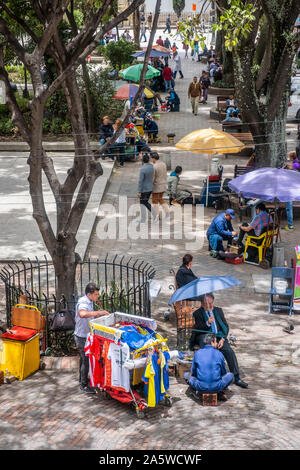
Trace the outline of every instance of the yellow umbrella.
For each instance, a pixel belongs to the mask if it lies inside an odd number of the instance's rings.
[[[192,132],[184,137],[175,145],[178,149],[190,151],[194,153],[216,154],[231,153],[237,153],[246,147],[244,144],[230,134],[225,132],[224,132],[210,128],[208,129],[200,129]],[[208,201],[208,194],[209,178],[208,176],[206,195],[206,208]],[[208,157],[208,171],[210,171],[210,160]]]

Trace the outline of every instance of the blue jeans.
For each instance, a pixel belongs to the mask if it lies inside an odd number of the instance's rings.
[[[176,69],[173,73],[173,78],[175,79],[177,74],[177,70]],[[181,70],[179,70],[180,77],[183,78],[183,75]]]
[[[169,90],[167,89],[172,89],[172,84],[171,80],[168,80],[164,79],[165,91],[166,92]]]
[[[292,201],[290,202],[286,202],[286,206],[287,222],[289,228],[291,228],[293,225],[293,203]]]
[[[223,238],[219,235],[217,234],[213,234],[209,236],[209,243],[210,245],[212,250],[219,251],[225,251],[223,245]],[[227,239],[229,244],[231,244],[232,241],[232,237],[228,237]]]
[[[116,154],[114,151],[115,148],[117,151],[117,155],[119,155],[120,165],[123,166],[124,166],[125,154],[126,144],[124,143],[115,143],[110,148],[112,151],[112,153],[111,157],[114,161],[114,157]]]
[[[143,36],[144,38],[144,42],[146,42],[147,41],[145,33],[143,34],[141,34],[140,39],[141,42],[142,38]]]

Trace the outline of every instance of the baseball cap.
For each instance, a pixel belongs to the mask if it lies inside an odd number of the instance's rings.
[[[225,212],[225,214],[230,215],[233,220],[235,217],[235,213],[233,209],[227,209]]]

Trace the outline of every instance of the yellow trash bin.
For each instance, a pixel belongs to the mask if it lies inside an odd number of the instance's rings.
[[[1,364],[0,366],[3,371],[7,371],[20,380],[24,379],[34,372],[39,369],[40,361],[39,335],[38,333],[24,341],[1,337],[4,350],[5,364]]]

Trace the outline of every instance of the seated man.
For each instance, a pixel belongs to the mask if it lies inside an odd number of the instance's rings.
[[[176,111],[174,110],[178,108],[179,111],[180,100],[179,96],[177,94],[174,90],[175,89],[168,89],[168,93],[167,106],[171,112]]]
[[[250,225],[247,223],[240,224],[239,227],[240,231],[237,240],[238,245],[244,247],[242,242],[244,237],[246,233],[249,235],[258,237],[262,234],[267,231],[268,227],[273,224],[272,216],[267,213],[264,203],[260,202],[256,206],[256,214],[250,223]]]
[[[227,339],[229,328],[222,309],[214,306],[214,297],[212,293],[203,295],[201,301],[201,307],[194,312],[193,314],[195,321],[195,329],[200,330],[199,332],[193,331],[190,342],[190,349],[193,349],[195,345],[203,349],[204,343],[205,332],[215,334],[219,338],[217,347],[224,355],[230,371],[234,376],[235,384],[243,388],[247,388],[249,385],[240,379],[238,362],[236,356]]]
[[[143,127],[145,131],[148,135],[149,136],[147,137],[156,142],[159,142],[157,137],[158,135],[158,127],[156,123],[152,118],[152,116],[150,113],[146,113],[144,121],[144,125]]]
[[[209,242],[210,246],[213,251],[225,251],[223,245],[223,240],[227,240],[229,246],[231,245],[232,237],[236,236],[237,232],[234,231],[230,220],[235,218],[235,214],[233,209],[227,209],[225,212],[218,215],[214,218],[207,231],[206,235]]]
[[[238,113],[240,112],[238,108],[236,100],[233,95],[229,95],[229,97],[226,101],[226,118],[230,116],[231,113],[235,111]]]
[[[182,174],[182,166],[176,166],[175,170],[171,172],[167,179],[167,194],[171,200],[171,204],[178,205],[189,203],[193,203],[193,197],[191,192],[185,189],[181,189],[178,187],[181,173]]]
[[[218,349],[219,349],[216,336],[213,334],[205,334],[203,340],[204,347],[195,352],[192,364],[191,372],[191,376],[187,383],[198,393],[218,393],[221,400],[226,401],[226,396],[224,391],[232,382],[234,378],[233,373],[226,371],[224,356]]]
[[[219,64],[217,63],[216,59],[212,59],[214,60],[210,63],[209,68],[209,73],[211,77],[215,77],[214,76],[215,71],[219,68]]]
[[[103,146],[112,136],[114,132],[114,130],[112,124],[111,124],[108,116],[104,116],[103,121],[99,128],[100,138],[100,146]]]

